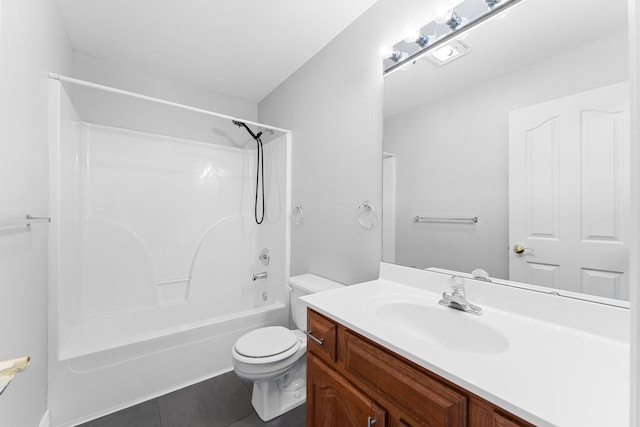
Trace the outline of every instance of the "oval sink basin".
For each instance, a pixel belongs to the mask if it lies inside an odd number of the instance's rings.
[[[483,323],[481,318],[468,313],[442,306],[406,301],[391,301],[378,304],[373,308],[373,313],[376,319],[395,329],[402,334],[453,350],[467,352],[490,354],[505,352],[509,346],[508,340],[501,334],[491,327]]]

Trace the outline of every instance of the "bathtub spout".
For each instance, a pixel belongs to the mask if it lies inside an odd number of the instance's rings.
[[[267,277],[267,271],[256,274],[253,275],[253,279],[251,280],[256,281],[258,279],[266,279]]]

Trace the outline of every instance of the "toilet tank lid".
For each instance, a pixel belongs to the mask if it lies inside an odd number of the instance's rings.
[[[310,294],[337,288],[344,287],[345,285],[319,276],[310,273],[290,277],[289,282],[291,286]]]

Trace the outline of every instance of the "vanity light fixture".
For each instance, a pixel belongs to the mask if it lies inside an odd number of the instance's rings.
[[[457,45],[446,46],[467,31],[495,15],[499,14],[524,0],[462,0],[462,2],[450,9],[444,14],[408,34],[400,41],[385,49],[383,55],[383,75],[387,75],[397,70],[406,69],[407,65],[411,64],[424,55],[431,54],[430,60],[438,65],[442,65],[462,56],[467,52],[468,48],[461,43],[462,48]],[[444,50],[436,52],[439,48],[444,48]]]

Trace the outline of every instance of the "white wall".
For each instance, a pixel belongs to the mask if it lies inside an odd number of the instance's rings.
[[[257,104],[213,91],[205,88],[166,78],[147,71],[138,69],[125,64],[117,64],[79,53],[73,53],[73,77],[80,79],[171,101],[253,121],[257,120]]]
[[[379,217],[377,227],[367,231],[359,225],[355,210],[363,200],[371,200],[380,213],[381,207],[381,190],[382,84],[381,63],[375,43],[362,43],[363,34],[372,29],[371,22],[381,19],[381,9],[375,6],[353,25],[349,27],[259,104],[259,121],[293,130],[292,157],[292,205],[302,204],[304,213],[303,225],[292,227],[291,268],[292,275],[309,272],[348,284],[376,278],[381,254],[381,231]]]
[[[47,0],[3,0],[1,7],[0,64],[0,217],[10,214],[48,215],[48,71],[70,73],[71,51],[54,2]],[[0,359],[29,355],[33,358],[30,368],[19,375],[0,398],[0,426],[37,426],[46,408],[47,373],[47,225],[37,224],[28,232],[23,229],[0,230],[0,299],[2,303],[2,325],[0,329]]]
[[[625,32],[581,47],[441,99],[431,100],[424,105],[385,120],[383,149],[397,156],[397,263],[421,268],[436,267],[468,272],[481,267],[494,277],[508,278],[508,111],[548,100],[622,81],[627,79],[627,36]],[[428,216],[470,215],[479,217],[478,224],[415,224],[412,219],[415,215]]]

